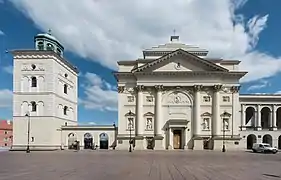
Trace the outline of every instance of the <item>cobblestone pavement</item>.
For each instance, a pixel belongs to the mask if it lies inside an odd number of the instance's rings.
[[[247,180],[272,179],[281,179],[281,153],[274,154],[256,154],[248,152],[226,152],[226,153],[210,151],[135,151],[131,153],[124,151],[83,151],[77,152],[66,151],[62,152],[32,152],[29,154],[22,152],[0,152],[0,180],[13,180],[17,179],[26,180],[88,180],[106,180],[110,179],[119,180],[126,180],[130,179],[137,180],[156,180],[160,179],[187,180],[205,180],[209,179],[220,180],[230,180],[234,179]]]

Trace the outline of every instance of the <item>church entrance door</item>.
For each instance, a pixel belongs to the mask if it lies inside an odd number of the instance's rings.
[[[174,149],[180,149],[181,147],[181,133],[182,135],[181,130],[174,130],[173,133],[174,137],[173,135],[173,145]]]

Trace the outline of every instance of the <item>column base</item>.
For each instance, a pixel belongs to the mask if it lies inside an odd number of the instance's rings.
[[[241,130],[244,131],[246,130],[246,127],[241,127]]]
[[[194,140],[194,143],[193,150],[203,150],[204,149],[203,146],[203,140],[199,139],[201,140]]]
[[[189,149],[187,145],[185,145],[184,148],[184,150],[188,150]]]
[[[272,127],[272,130],[275,131],[277,130],[277,127]]]
[[[173,148],[170,144],[168,147],[168,150],[173,150]]]
[[[256,127],[256,130],[260,131],[261,129],[262,131],[262,127]]]

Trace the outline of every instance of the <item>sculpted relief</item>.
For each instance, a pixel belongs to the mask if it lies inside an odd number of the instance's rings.
[[[178,91],[174,91],[174,92],[167,94],[167,96],[165,102],[164,100],[165,104],[172,105],[191,105],[190,98],[183,92]]]

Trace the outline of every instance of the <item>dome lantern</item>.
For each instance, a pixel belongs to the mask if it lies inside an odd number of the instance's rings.
[[[64,48],[60,42],[51,34],[51,30],[49,29],[47,33],[45,33],[37,34],[34,39],[35,39],[35,46],[36,50],[43,51],[52,51],[56,52],[59,56],[63,57]]]

